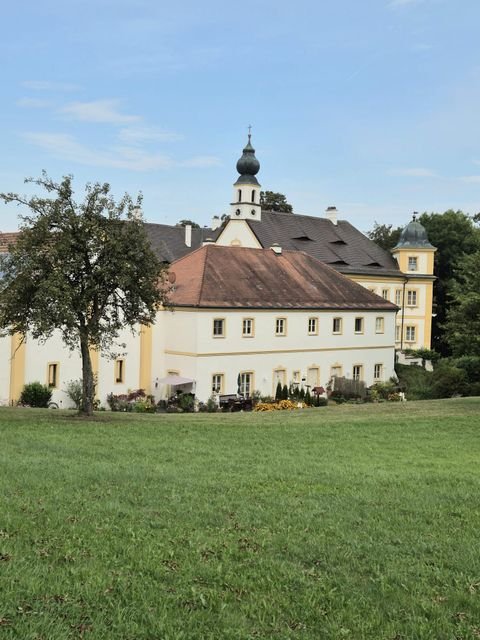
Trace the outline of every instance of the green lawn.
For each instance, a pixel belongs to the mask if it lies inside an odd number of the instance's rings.
[[[0,638],[56,640],[69,638],[137,640],[212,639],[311,639],[460,640],[480,638],[480,398],[413,403],[330,407],[307,411],[254,414],[136,416],[102,413],[90,423],[65,412],[0,409]]]

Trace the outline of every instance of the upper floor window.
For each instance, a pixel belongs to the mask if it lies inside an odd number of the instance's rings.
[[[417,291],[415,290],[407,290],[407,306],[417,306]]]
[[[375,332],[378,333],[384,333],[384,317],[376,317],[375,324]]]
[[[286,318],[276,318],[275,329],[275,334],[278,336],[285,336],[286,334]]]
[[[382,298],[386,300],[389,300],[389,289],[382,289]]]
[[[355,318],[354,329],[355,333],[363,333],[364,322],[364,318],[362,317],[357,317]]]
[[[418,269],[418,258],[415,256],[409,256],[408,259],[408,270],[411,271],[417,271]]]
[[[407,325],[405,329],[405,340],[408,342],[415,342],[416,340],[416,327],[412,325]]]
[[[242,336],[245,337],[253,337],[254,333],[254,320],[251,318],[244,318],[242,322]]]
[[[398,306],[402,306],[402,291],[401,289],[397,289],[395,292],[395,304]]]
[[[224,337],[225,335],[225,320],[221,318],[217,318],[213,320],[213,337]]]
[[[332,330],[334,334],[341,334],[342,332],[342,318],[338,317],[334,318],[333,319],[333,325]]]
[[[318,332],[318,318],[316,317],[310,317],[308,320],[308,334],[311,335],[316,335]]]

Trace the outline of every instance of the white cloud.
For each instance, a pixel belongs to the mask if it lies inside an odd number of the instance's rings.
[[[86,122],[117,124],[123,124],[141,121],[140,116],[123,114],[118,110],[119,100],[99,100],[90,102],[73,102],[61,108],[59,112],[73,119]]]
[[[52,106],[52,103],[48,100],[37,98],[30,98],[26,97],[20,99],[16,102],[17,106],[28,108],[46,108]]]
[[[123,146],[114,146],[104,149],[91,148],[79,142],[72,135],[59,133],[42,133],[28,132],[21,135],[25,140],[48,153],[69,162],[92,166],[99,166],[143,172],[168,169],[172,167],[186,167],[207,168],[219,163],[218,159],[210,156],[193,158],[182,161],[177,161],[166,155],[158,153],[151,153],[137,147]]]
[[[118,138],[120,141],[130,145],[137,145],[150,142],[163,142],[176,141],[184,138],[181,135],[154,127],[142,126],[132,126],[120,129],[118,133]]]
[[[388,174],[393,176],[408,177],[420,177],[418,178],[427,177],[437,177],[436,173],[430,169],[418,167],[419,168],[413,168],[395,169],[388,171]]]
[[[480,175],[472,175],[470,176],[464,176],[460,178],[461,181],[467,183],[476,183],[474,184],[480,183]]]
[[[47,81],[39,81],[29,80],[21,83],[23,87],[33,90],[40,91],[66,91],[64,92],[76,91],[80,89],[80,86],[72,83],[63,83]]]

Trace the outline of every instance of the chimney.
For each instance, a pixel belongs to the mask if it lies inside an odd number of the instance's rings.
[[[328,206],[326,210],[326,218],[331,221],[334,225],[337,225],[337,213],[338,215],[337,208],[334,206]]]
[[[270,248],[274,253],[278,255],[282,254],[282,248],[278,243],[274,243]]]
[[[220,216],[215,215],[212,219],[211,228],[213,231],[220,227],[221,225],[221,221]]]
[[[185,244],[187,247],[191,247],[192,241],[192,225],[188,224],[186,225],[185,226]]]

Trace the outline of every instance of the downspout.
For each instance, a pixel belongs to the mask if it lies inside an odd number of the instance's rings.
[[[403,354],[404,329],[404,325],[405,305],[405,293],[406,285],[409,281],[408,277],[405,277],[403,284],[402,301],[402,309],[401,330],[401,346],[400,350]]]

